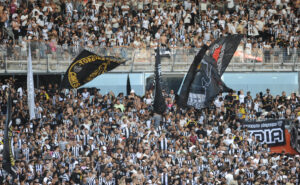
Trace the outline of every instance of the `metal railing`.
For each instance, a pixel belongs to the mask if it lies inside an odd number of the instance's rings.
[[[70,64],[82,49],[86,49],[99,55],[117,56],[127,59],[126,63],[113,70],[113,72],[152,72],[154,68],[155,55],[154,48],[113,47],[108,48],[96,46],[84,48],[80,47],[54,46],[56,45],[38,42],[34,43],[32,41],[31,46],[32,53],[33,71],[36,73],[64,73]],[[300,48],[282,48],[262,49],[256,48],[248,49],[240,45],[234,55],[226,71],[300,71]],[[161,48],[162,70],[166,72],[186,72],[200,48]],[[27,58],[28,52],[27,47],[22,45],[13,47],[0,46],[0,73],[25,73],[27,70]]]

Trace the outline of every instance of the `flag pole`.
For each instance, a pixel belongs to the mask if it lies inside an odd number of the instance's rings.
[[[31,47],[30,42],[29,41],[28,44],[28,53],[27,70],[27,91],[28,95],[27,96],[28,100],[28,104],[29,110],[30,120],[35,119],[35,115],[34,110],[35,106],[34,99],[34,83],[32,67]]]

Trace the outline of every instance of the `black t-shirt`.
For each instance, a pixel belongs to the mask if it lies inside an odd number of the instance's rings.
[[[233,99],[233,96],[231,95],[226,95],[225,98],[225,100],[229,102],[230,103],[232,103]]]
[[[70,178],[74,183],[79,184],[80,184],[80,178],[81,174],[77,172],[74,172],[71,174],[71,178]]]
[[[119,125],[115,123],[112,123],[111,126],[112,131],[113,130],[119,128]]]
[[[264,103],[264,107],[266,110],[267,111],[271,111],[272,109],[272,107],[273,99],[271,95],[266,95],[266,96],[263,102]]]
[[[279,103],[285,103],[286,101],[286,96],[281,96],[279,99]]]
[[[266,99],[266,104],[272,104],[273,100],[272,96],[268,96]]]
[[[198,136],[198,138],[201,134],[204,138],[205,137],[207,136],[207,132],[202,129],[200,129],[196,131],[196,133]]]

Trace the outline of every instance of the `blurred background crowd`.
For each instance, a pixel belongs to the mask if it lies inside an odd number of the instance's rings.
[[[1,0],[0,7],[0,40],[1,44],[27,48],[24,43],[27,40],[44,42],[49,44],[53,51],[57,46],[66,47],[70,46],[77,47],[83,46],[88,47],[107,47],[128,46],[137,48],[146,47],[156,47],[158,43],[170,47],[200,47],[204,44],[208,44],[218,38],[230,34],[245,34],[245,47],[270,48],[299,48],[300,3],[296,0],[268,0],[264,1],[254,0],[168,0],[161,1],[153,0],[41,0]]]

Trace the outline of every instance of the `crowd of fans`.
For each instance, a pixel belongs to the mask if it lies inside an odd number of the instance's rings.
[[[253,184],[300,184],[300,155],[278,154],[270,153],[270,148],[266,145],[262,145],[241,126],[243,121],[274,119],[287,119],[292,121],[300,121],[299,109],[300,99],[294,92],[288,97],[284,92],[274,98],[268,90],[253,97],[247,92],[230,93],[225,96],[220,94],[209,108],[200,111],[177,108],[174,91],[164,92],[165,99],[168,109],[163,116],[152,113],[153,94],[150,90],[142,97],[136,95],[133,89],[129,95],[109,93],[103,94],[97,90],[80,92],[65,89],[60,91],[57,84],[39,88],[35,92],[35,119],[30,121],[27,102],[27,92],[10,78],[0,83],[0,140],[2,149],[7,100],[8,88],[12,91],[13,106],[12,113],[13,137],[13,148],[16,162],[17,178],[13,178],[0,166],[0,184],[36,184],[131,185],[147,185],[170,184],[174,185]],[[271,48],[299,49],[299,17],[300,13],[299,1],[285,0],[268,0],[263,2],[256,0],[231,0],[225,1],[171,0],[162,2],[154,0],[96,0],[92,1],[80,0],[50,0],[40,1],[0,0],[0,43],[7,46],[9,52],[18,47],[22,48],[20,55],[26,56],[26,41],[39,41],[31,43],[34,51],[37,47],[42,51],[56,52],[57,48],[79,50],[80,47],[101,48],[127,46],[134,48],[155,47],[159,43],[168,47],[198,48],[213,41],[221,36],[240,33],[245,34],[245,48],[264,48],[266,51]],[[0,153],[1,166],[3,157]]]
[[[244,95],[243,90],[236,93],[230,93],[225,96],[219,95],[209,108],[198,111],[191,109],[184,109],[177,107],[173,89],[168,93],[164,90],[164,95],[168,109],[163,116],[153,113],[152,107],[153,97],[151,89],[143,97],[137,96],[133,89],[127,97],[123,94],[115,95],[111,92],[103,95],[99,90],[77,92],[65,89],[60,92],[57,84],[39,88],[35,92],[35,120],[29,121],[26,90],[18,86],[11,77],[0,84],[0,140],[2,145],[6,111],[8,88],[11,89],[12,103],[13,149],[16,162],[17,178],[13,178],[0,167],[0,184],[17,184],[32,185],[44,184],[118,185],[206,185],[225,184],[234,185],[289,184],[300,185],[300,156],[283,153],[271,153],[269,147],[265,144],[261,144],[245,130],[241,126],[243,120],[249,121],[271,119],[279,119],[300,120],[300,116],[297,112],[300,100],[294,93],[289,97],[283,92],[281,96],[273,97],[268,88],[265,93],[258,93],[254,98],[248,93]],[[0,161],[4,158],[0,154]]]
[[[181,48],[200,47],[204,44],[208,44],[221,36],[232,34],[245,34],[245,47],[263,48],[267,49],[274,48],[299,48],[300,2],[291,0],[269,0],[265,1],[253,0],[168,0],[163,1],[153,0],[32,0],[25,1],[16,0],[0,0],[0,42],[11,47],[20,47],[26,50],[25,40],[36,41],[43,47],[49,47],[50,52],[56,51],[58,47],[66,50],[71,47],[75,50],[80,47],[108,47],[129,46],[134,48],[151,47],[156,47],[158,42],[171,48]]]

